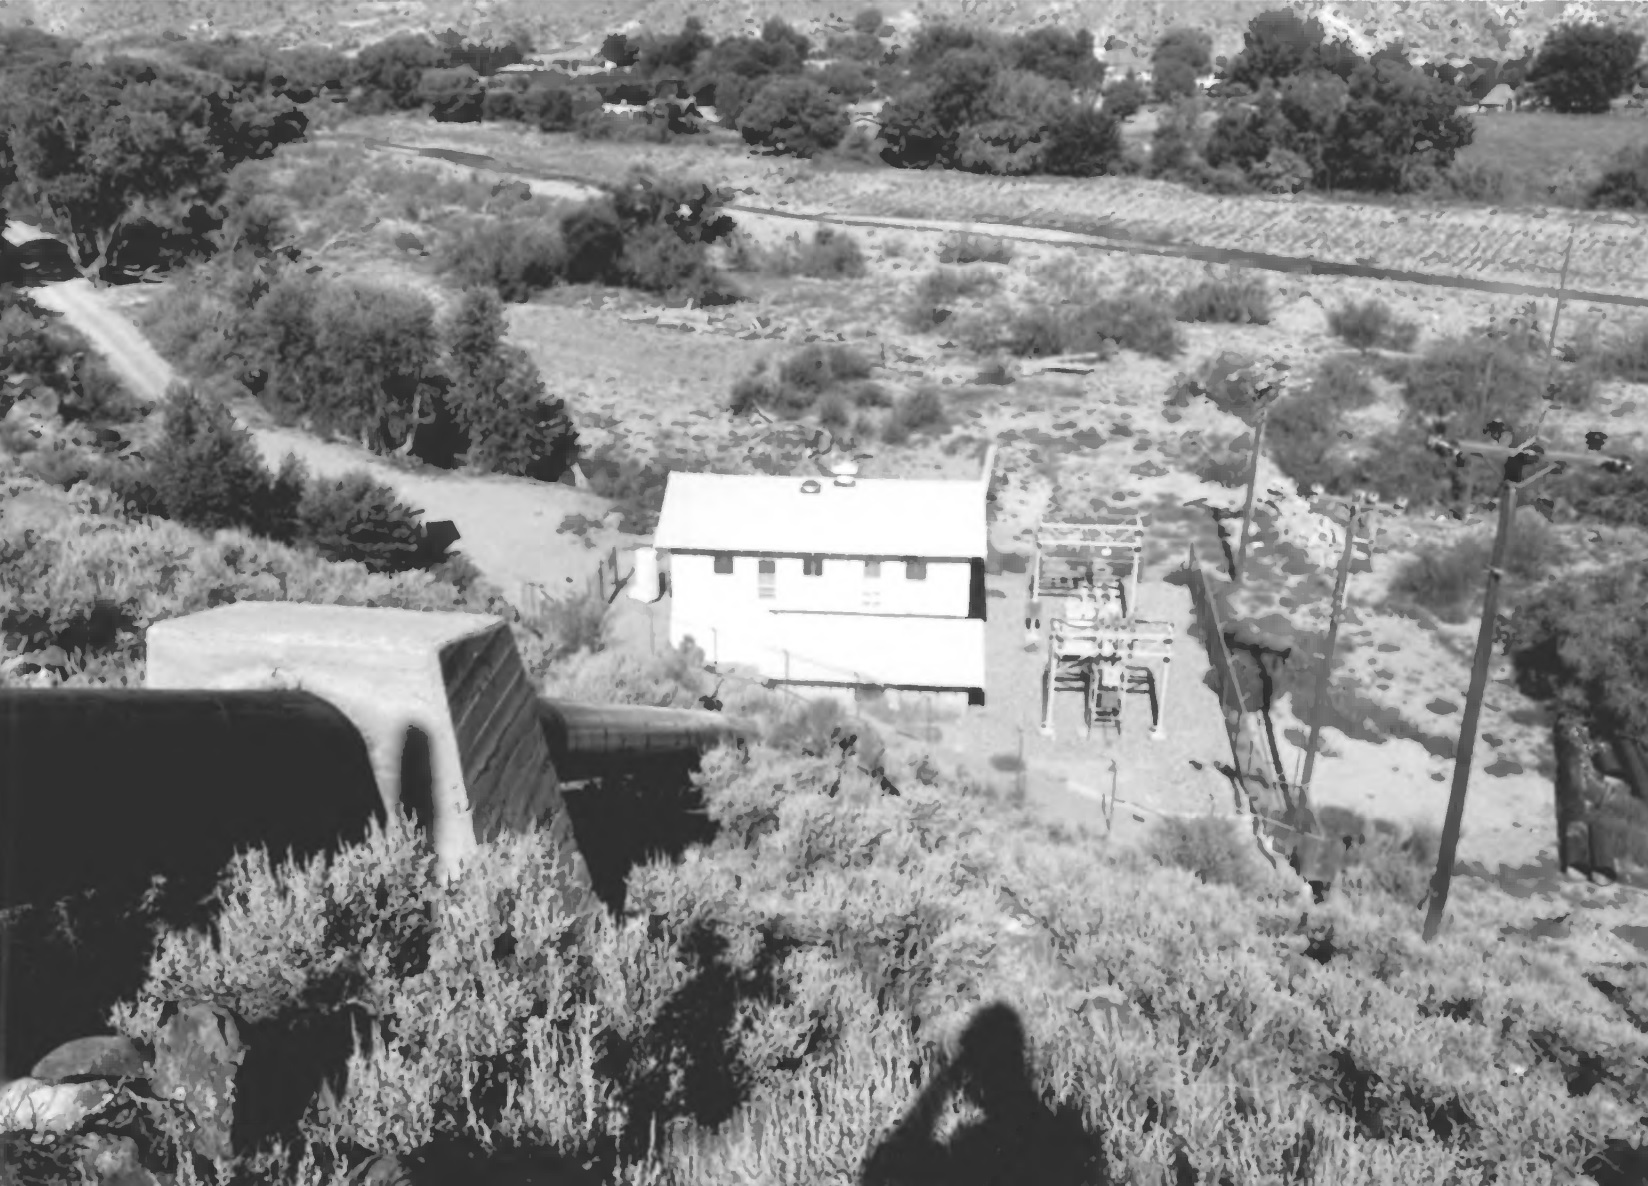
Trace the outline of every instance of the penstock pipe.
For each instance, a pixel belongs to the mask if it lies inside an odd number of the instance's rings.
[[[540,719],[557,774],[564,781],[576,781],[630,769],[661,758],[682,757],[696,753],[735,736],[751,736],[755,725],[717,712],[644,706],[599,704],[539,698]]]

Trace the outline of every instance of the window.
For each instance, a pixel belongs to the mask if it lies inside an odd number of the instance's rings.
[[[824,560],[822,556],[803,557],[803,576],[822,576]]]
[[[760,559],[758,563],[758,596],[763,599],[771,599],[775,597],[775,584],[776,564],[773,559]]]
[[[881,575],[881,562],[878,560],[866,560],[864,563],[864,577],[867,579],[879,579]]]
[[[714,555],[714,573],[719,574],[731,574],[734,570],[734,559],[731,554],[719,553]]]
[[[925,580],[927,575],[927,566],[925,560],[912,560],[905,561],[905,575],[907,580]]]

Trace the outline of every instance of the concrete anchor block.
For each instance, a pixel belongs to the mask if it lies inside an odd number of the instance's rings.
[[[157,689],[299,689],[329,702],[353,722],[366,746],[385,812],[407,809],[428,827],[442,872],[453,877],[481,843],[504,829],[519,830],[538,820],[558,845],[567,866],[569,905],[581,910],[594,908],[588,871],[577,851],[539,716],[538,701],[504,620],[488,615],[274,602],[240,602],[152,624],[147,631],[147,687]]]

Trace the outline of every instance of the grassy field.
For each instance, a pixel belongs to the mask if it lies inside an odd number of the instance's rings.
[[[1548,111],[1475,116],[1475,140],[1456,158],[1461,164],[1491,166],[1502,170],[1510,182],[1509,193],[1519,200],[1535,203],[1549,201],[1548,192],[1555,188],[1559,197],[1570,199],[1596,179],[1622,149],[1648,143],[1648,120],[1641,112],[1603,115],[1562,115]]]

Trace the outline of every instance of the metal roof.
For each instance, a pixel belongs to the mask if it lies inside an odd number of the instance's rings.
[[[671,472],[653,543],[660,549],[747,553],[814,554],[854,556],[983,558],[988,554],[984,484],[976,480],[921,480],[857,478],[851,486],[841,486],[825,474],[816,478]],[[816,493],[803,492],[804,483],[817,484]]]

